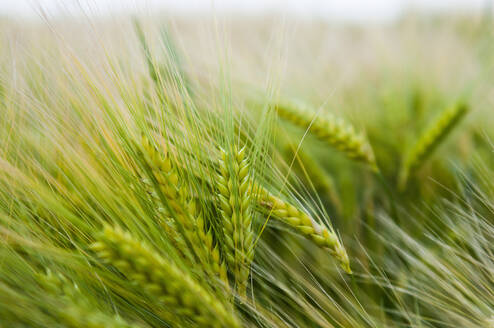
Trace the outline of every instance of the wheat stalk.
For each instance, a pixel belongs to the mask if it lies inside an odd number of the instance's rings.
[[[240,327],[239,321],[224,305],[186,273],[181,270],[171,262],[166,260],[145,244],[136,240],[129,234],[118,228],[105,227],[103,233],[91,247],[103,261],[114,266],[119,270],[134,284],[142,288],[151,297],[156,299],[166,310],[180,317],[185,321],[190,320],[201,327]],[[170,318],[165,315],[165,320]]]
[[[337,259],[341,266],[347,273],[351,273],[350,265],[348,256],[336,233],[324,226],[316,222],[310,215],[285,201],[275,196],[265,189],[261,187],[259,189],[259,201],[262,206],[269,210],[269,214],[295,229],[299,233],[312,241],[319,247],[329,249],[333,256]]]
[[[315,116],[314,112],[306,107],[292,102],[281,103],[276,104],[275,107],[279,116],[304,129],[306,129],[318,138],[344,154],[350,159],[368,164],[375,170],[377,170],[377,166],[372,148],[366,139],[363,134],[357,134],[354,128],[342,119],[338,118],[331,114],[324,116]]]
[[[206,231],[206,228],[202,214],[198,210],[195,201],[187,198],[187,190],[180,182],[178,173],[165,148],[163,156],[152,146],[147,138],[143,137],[142,144],[147,161],[151,168],[153,175],[157,182],[159,189],[166,198],[166,201],[174,215],[175,220],[180,224],[183,229],[185,237],[188,241],[201,262],[204,266],[206,272],[210,272],[216,275],[228,287],[228,280],[226,266],[221,259],[218,246],[214,244],[212,234],[210,230]]]
[[[218,196],[223,225],[226,258],[229,266],[234,275],[238,293],[239,295],[244,296],[246,292],[247,283],[250,270],[250,266],[254,256],[254,233],[252,227],[251,198],[250,194],[251,190],[251,183],[249,173],[249,163],[246,153],[246,147],[239,150],[235,147],[230,151],[222,150],[222,158],[219,163],[220,173],[217,177],[217,182]]]
[[[413,171],[418,169],[446,137],[461,120],[468,111],[468,107],[464,103],[460,103],[447,109],[441,113],[437,119],[433,121],[429,128],[425,130],[406,154],[401,168],[398,185],[400,189],[404,189],[408,181],[410,175]]]

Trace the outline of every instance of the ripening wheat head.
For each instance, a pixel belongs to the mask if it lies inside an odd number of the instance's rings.
[[[275,107],[279,116],[300,127],[307,130],[318,138],[342,153],[350,159],[370,165],[375,170],[377,170],[377,166],[372,148],[366,139],[363,134],[358,134],[352,126],[341,119],[333,115],[319,116],[315,116],[315,112],[304,106],[291,102],[277,103]]]
[[[329,250],[333,256],[337,259],[341,266],[347,273],[351,273],[348,255],[337,235],[334,231],[315,221],[309,214],[304,211],[272,194],[268,190],[261,188],[259,192],[260,196],[259,201],[262,207],[264,207],[267,213],[277,219],[295,229],[295,231],[314,242],[318,246]]]
[[[233,272],[239,295],[244,296],[246,292],[247,282],[250,270],[250,265],[254,257],[254,239],[252,211],[251,203],[253,198],[251,195],[252,184],[249,174],[249,160],[246,153],[246,148],[239,149],[236,147],[229,151],[221,150],[222,156],[220,163],[220,172],[217,177],[217,182],[218,196],[223,225],[226,258],[231,271]]]

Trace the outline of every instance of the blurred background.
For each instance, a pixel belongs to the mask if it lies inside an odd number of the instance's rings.
[[[213,10],[218,13],[225,12],[233,12],[250,15],[254,14],[281,13],[322,18],[330,20],[339,20],[363,22],[368,21],[385,21],[396,20],[407,11],[444,12],[485,12],[492,11],[492,0],[378,0],[374,1],[356,0],[343,1],[305,0],[294,1],[272,0],[253,0],[249,1],[235,0],[121,0],[91,0],[87,1],[73,0],[64,1],[56,0],[2,0],[0,4],[0,13],[5,16],[15,17],[22,16],[37,16],[41,7],[48,13],[54,15],[66,14],[71,11],[76,12],[81,11],[105,15],[125,12],[130,13],[140,13],[160,11],[182,13],[202,13]]]

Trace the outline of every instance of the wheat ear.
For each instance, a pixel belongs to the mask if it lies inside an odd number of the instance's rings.
[[[217,183],[218,195],[221,211],[225,244],[225,250],[227,262],[234,275],[238,294],[245,297],[249,273],[250,273],[250,266],[254,256],[254,233],[252,227],[251,198],[250,194],[251,184],[249,173],[249,163],[246,153],[246,147],[238,150],[235,146],[232,151],[228,151],[222,150],[222,158],[220,161],[220,173],[217,177]]]
[[[413,171],[418,169],[433,152],[438,146],[461,120],[468,111],[468,107],[462,103],[456,105],[443,111],[439,116],[421,135],[415,143],[406,154],[401,168],[398,185],[400,189],[404,189],[408,181],[410,175]]]
[[[58,318],[66,327],[75,328],[85,327],[88,328],[99,328],[103,327],[114,328],[137,328],[138,326],[126,323],[121,317],[115,316],[111,316],[90,307],[88,303],[83,302],[77,286],[73,283],[69,282],[67,278],[60,274],[55,275],[48,269],[47,273],[38,276],[38,280],[47,293],[60,299],[65,301],[66,305],[59,309],[58,314]]]
[[[348,256],[336,233],[324,226],[319,224],[308,214],[285,201],[275,196],[263,188],[259,188],[259,200],[262,206],[269,210],[269,214],[295,229],[299,233],[312,241],[319,247],[329,249],[333,256],[337,259],[341,266],[347,273],[351,273],[350,265]]]
[[[152,146],[147,138],[143,137],[142,144],[147,161],[151,168],[153,175],[157,182],[159,189],[166,199],[167,203],[172,211],[175,219],[183,228],[185,237],[189,242],[195,253],[208,272],[212,273],[219,277],[224,284],[228,287],[228,280],[226,266],[221,259],[218,246],[214,244],[212,234],[210,230],[206,231],[206,228],[202,214],[198,210],[195,201],[187,198],[187,190],[180,182],[180,177],[165,148],[163,155]]]
[[[136,240],[129,234],[118,228],[105,227],[103,233],[91,247],[101,259],[117,268],[133,283],[142,288],[151,298],[155,298],[166,310],[186,321],[190,320],[201,327],[240,327],[238,319],[224,307],[222,303],[200,285],[189,275],[181,270],[171,262],[166,260],[145,244]],[[165,320],[170,318],[165,316]]]
[[[330,114],[323,116],[315,116],[315,112],[302,105],[291,102],[282,103],[276,104],[275,107],[279,116],[304,129],[308,129],[308,131],[337,150],[344,154],[350,159],[368,164],[377,172],[377,166],[372,148],[366,139],[363,134],[357,134],[354,128],[342,119]]]

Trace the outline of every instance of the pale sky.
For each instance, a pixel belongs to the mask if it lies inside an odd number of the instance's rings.
[[[49,15],[57,15],[61,13],[77,13],[82,9],[85,13],[112,14],[135,12],[148,14],[161,10],[171,12],[175,11],[184,12],[204,13],[213,11],[218,12],[228,12],[233,11],[251,14],[270,12],[295,14],[305,16],[316,16],[330,19],[353,20],[359,21],[372,20],[381,21],[395,18],[404,10],[410,7],[427,11],[445,11],[449,10],[460,11],[471,10],[479,12],[494,0],[0,0],[0,16],[20,17],[25,16],[37,17],[37,8],[43,8]]]

